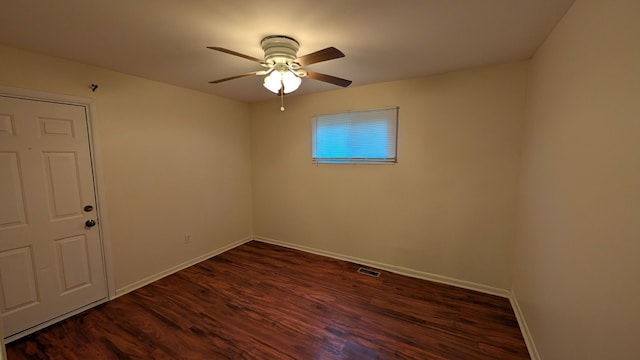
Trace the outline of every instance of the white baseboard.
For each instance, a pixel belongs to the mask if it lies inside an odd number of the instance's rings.
[[[540,360],[540,358],[522,312],[513,291],[493,287],[439,275],[387,264],[331,252],[304,246],[259,236],[254,236],[254,240],[294,249],[315,254],[364,265],[383,270],[420,279],[432,281],[502,297],[509,299],[528,350],[530,356],[532,360]]]
[[[420,271],[397,266],[326,251],[259,236],[250,236],[200,256],[161,272],[116,290],[116,298],[193,265],[253,240],[285,247],[355,263],[395,273],[412,277],[446,284],[493,295],[504,297],[509,299],[530,355],[532,360],[541,360],[514,292],[485,285]],[[87,309],[83,309],[66,315],[70,316]],[[15,339],[4,339],[10,341]],[[88,307],[97,305],[93,304]],[[33,331],[39,330],[34,328]]]
[[[186,268],[236,247],[253,240],[253,236],[250,236],[207,253],[163,271],[130,284],[118,289],[116,289],[114,298],[121,296],[140,288],[160,279],[175,273]]]
[[[281,246],[342,260],[364,265],[398,274],[445,284],[489,294],[506,298],[510,298],[511,293],[507,290],[467,281],[415,270],[407,268],[354,257],[313,248],[259,236],[253,236],[254,240]]]
[[[539,352],[538,353],[533,339],[528,327],[522,311],[519,304],[515,293],[512,288],[511,292],[511,296],[509,298],[522,334],[526,344],[530,356],[532,360],[540,360]]]
[[[253,240],[289,248],[328,257],[351,262],[415,278],[432,281],[467,289],[502,297],[509,299],[530,355],[532,360],[540,360],[540,358],[515,295],[512,291],[507,290],[467,281],[393,265],[332,252],[259,236],[250,236],[195,258],[171,268],[116,290],[116,297],[121,296],[181,270]]]

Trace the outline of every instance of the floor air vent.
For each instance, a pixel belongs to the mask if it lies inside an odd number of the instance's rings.
[[[379,277],[381,273],[374,270],[362,267],[361,266],[358,270],[358,274],[359,273],[367,275],[374,277]]]

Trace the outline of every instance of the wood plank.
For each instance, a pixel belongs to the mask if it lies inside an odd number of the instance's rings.
[[[509,301],[504,298],[382,271],[379,278],[356,273],[360,265],[254,241],[236,248],[7,345],[8,359],[320,359],[530,359]]]

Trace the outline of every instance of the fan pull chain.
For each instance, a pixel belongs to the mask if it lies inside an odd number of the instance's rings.
[[[281,100],[281,109],[280,107],[281,112],[284,112],[285,108],[284,107],[284,85],[282,81],[281,83],[281,88],[280,92]]]

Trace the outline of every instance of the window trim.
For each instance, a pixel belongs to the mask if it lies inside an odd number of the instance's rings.
[[[373,109],[357,110],[324,114],[312,115],[311,149],[312,164],[345,164],[360,165],[375,164],[388,165],[397,163],[398,153],[398,139],[399,117],[399,106],[394,106],[390,107],[378,108]],[[395,127],[393,142],[393,153],[394,157],[384,158],[380,157],[376,158],[357,157],[347,158],[323,158],[315,157],[317,122],[318,117],[356,113],[362,113],[382,111],[386,111],[388,110],[395,110],[392,122]]]

